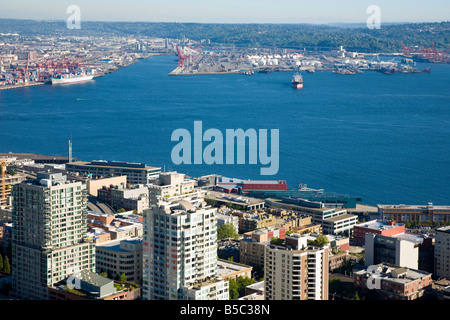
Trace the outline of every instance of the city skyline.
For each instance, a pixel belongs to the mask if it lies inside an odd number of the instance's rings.
[[[261,1],[248,0],[243,2],[235,0],[228,1],[224,3],[211,3],[204,0],[196,0],[188,2],[177,0],[161,3],[153,1],[144,3],[136,0],[128,1],[124,8],[118,0],[89,2],[85,0],[75,2],[64,0],[56,4],[50,0],[44,0],[37,3],[27,0],[23,0],[20,4],[12,2],[4,4],[0,14],[0,18],[7,19],[58,20],[66,20],[69,16],[66,9],[72,5],[76,5],[80,8],[82,21],[116,21],[139,22],[176,22],[209,23],[285,23],[294,24],[299,23],[322,24],[345,23],[365,23],[371,14],[367,12],[370,5],[377,5],[380,9],[382,23],[435,22],[448,21],[450,17],[445,13],[450,11],[450,3],[440,0],[429,3],[399,0],[393,3],[386,0],[372,1],[345,0],[338,3],[330,0],[322,0],[313,4],[308,2],[285,0],[278,2],[265,0]]]

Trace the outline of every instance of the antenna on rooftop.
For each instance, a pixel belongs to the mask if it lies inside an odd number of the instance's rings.
[[[72,135],[71,133],[71,137],[69,141],[69,163],[73,162],[72,161]]]

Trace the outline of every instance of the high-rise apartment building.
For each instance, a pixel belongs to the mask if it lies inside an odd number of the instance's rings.
[[[77,272],[84,270],[95,271],[95,252],[94,245],[86,238],[87,228],[86,189],[83,183],[69,181],[61,173],[39,172],[36,180],[28,180],[14,186],[12,193],[13,197],[13,210],[12,214],[13,228],[12,251],[12,269],[13,285],[12,296],[19,299],[42,300],[48,299],[48,286],[60,281]]]
[[[193,199],[186,198],[170,202],[165,201],[153,206],[144,212],[143,275],[143,298],[149,300],[186,300],[190,299],[201,300],[228,300],[228,283],[219,277],[217,273],[217,209],[207,206],[205,201],[198,201],[197,195],[193,195]]]
[[[435,276],[438,278],[445,278],[450,279],[450,226],[440,228],[436,229],[435,246],[434,251],[435,249],[435,260],[434,264],[435,268]]]
[[[296,234],[286,235],[285,245],[281,246],[270,244],[266,246],[265,253],[265,265],[264,272],[266,300],[328,300],[329,262],[329,246],[315,247],[307,245],[307,236],[303,236]]]

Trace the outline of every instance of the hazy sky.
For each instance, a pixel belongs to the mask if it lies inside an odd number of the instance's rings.
[[[370,15],[367,11],[368,5],[378,5],[381,12],[381,22],[415,22],[450,21],[450,0],[220,0],[111,0],[16,0],[10,1],[2,0],[0,7],[0,18],[33,19],[39,20],[52,19],[65,20],[70,16],[66,12],[69,5],[78,5],[81,11],[81,20],[110,21],[143,21],[166,22],[212,22],[235,23],[323,23],[346,22],[365,22]]]

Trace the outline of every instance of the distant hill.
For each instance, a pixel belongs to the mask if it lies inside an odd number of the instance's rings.
[[[300,49],[318,47],[335,48],[342,45],[348,50],[363,52],[400,52],[400,43],[402,39],[405,45],[414,45],[430,47],[434,44],[436,48],[443,49],[450,48],[450,22],[381,24],[381,29],[369,29],[363,24],[343,24],[323,25],[301,24],[231,24],[177,23],[127,22],[97,22],[91,21],[81,22],[82,30],[71,30],[67,28],[65,21],[44,21],[0,19],[0,33],[16,32],[23,36],[27,36],[35,34],[51,34],[56,36],[73,35],[101,35],[105,36],[118,35],[151,36],[165,38],[179,38],[186,37],[195,40],[209,39],[213,45],[244,47],[271,47]]]

